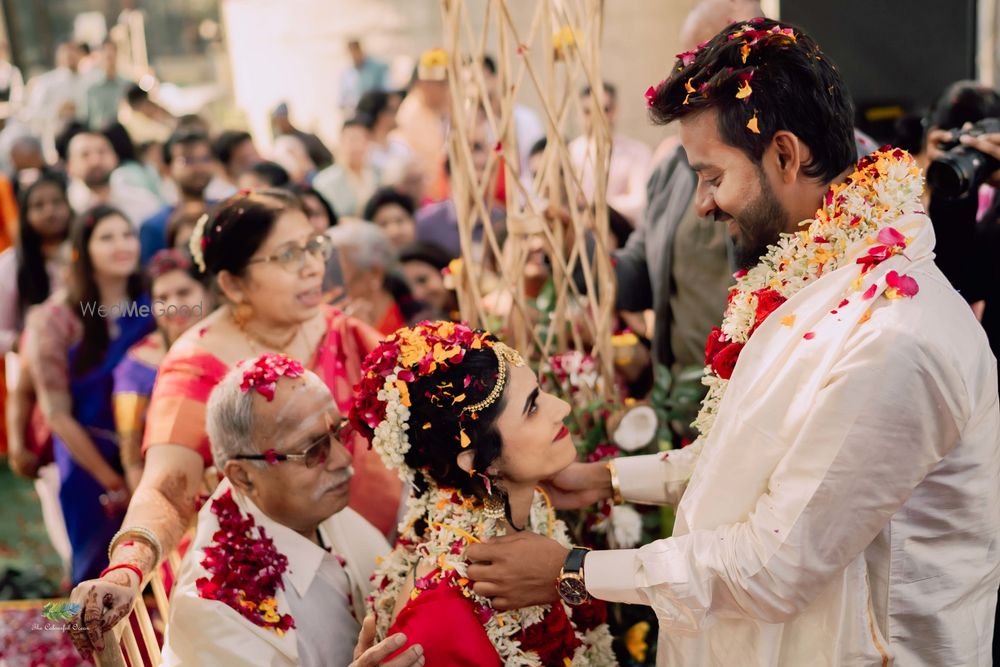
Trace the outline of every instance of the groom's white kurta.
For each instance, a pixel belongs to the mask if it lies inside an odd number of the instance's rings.
[[[625,498],[639,502],[679,503],[674,536],[637,549],[590,553],[584,566],[588,590],[601,599],[652,605],[660,622],[657,664],[674,666],[839,667],[882,665],[989,666],[1000,564],[1000,426],[996,366],[984,334],[967,305],[932,262],[933,233],[925,215],[910,215],[893,225],[913,240],[904,255],[892,257],[866,276],[865,285],[877,284],[876,298],[866,301],[855,291],[848,306],[837,307],[860,271],[852,259],[798,292],[769,317],[744,348],[708,438],[693,447],[668,454],[617,460]],[[921,290],[914,299],[885,299],[885,274],[892,269],[915,278]],[[858,324],[870,306],[871,319]]]

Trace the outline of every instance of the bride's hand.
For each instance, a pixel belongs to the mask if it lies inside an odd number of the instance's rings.
[[[425,662],[422,647],[418,644],[413,645],[403,653],[387,662],[381,661],[396,651],[405,644],[406,639],[405,635],[398,633],[391,635],[375,645],[375,621],[374,616],[369,615],[364,620],[357,644],[354,651],[353,660],[349,667],[422,667]]]
[[[611,479],[610,472],[604,462],[586,463],[577,462],[571,464],[543,484],[556,509],[579,509],[612,497]]]

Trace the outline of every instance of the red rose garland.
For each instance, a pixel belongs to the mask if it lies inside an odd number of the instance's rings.
[[[281,635],[296,626],[290,614],[280,614],[276,608],[275,593],[284,586],[282,577],[288,566],[287,556],[279,553],[263,527],[257,527],[253,516],[244,516],[229,491],[212,501],[211,510],[218,518],[220,528],[214,533],[211,544],[205,548],[201,565],[211,576],[198,578],[195,585],[201,598],[221,601],[258,626],[273,630]]]

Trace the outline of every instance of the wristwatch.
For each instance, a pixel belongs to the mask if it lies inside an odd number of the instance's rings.
[[[558,579],[558,587],[559,595],[565,603],[574,606],[582,604],[588,600],[590,596],[586,589],[583,568],[585,558],[590,549],[584,547],[574,546],[567,556]]]

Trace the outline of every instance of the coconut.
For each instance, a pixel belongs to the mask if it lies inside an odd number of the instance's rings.
[[[631,409],[624,414],[613,434],[613,441],[622,450],[628,452],[636,451],[650,444],[656,436],[658,421],[655,411],[649,405],[640,405]]]

